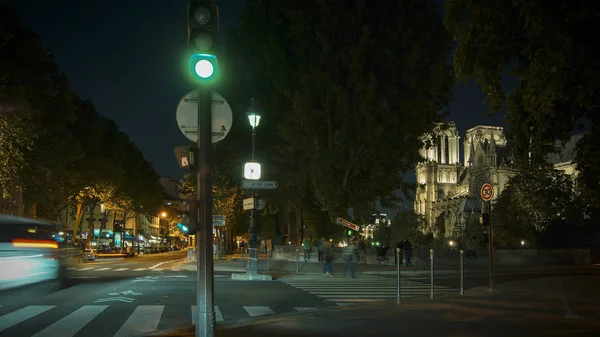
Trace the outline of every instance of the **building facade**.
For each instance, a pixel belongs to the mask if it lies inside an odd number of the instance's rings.
[[[477,126],[466,131],[463,147],[463,157],[461,162],[460,138],[454,122],[439,125],[430,133],[423,135],[423,147],[419,150],[423,160],[416,167],[417,190],[415,195],[414,212],[425,217],[427,227],[422,231],[430,231],[436,236],[442,235],[453,237],[459,236],[464,228],[466,217],[471,214],[480,214],[482,210],[481,186],[485,183],[490,183],[494,189],[494,199],[500,195],[511,177],[517,173],[513,154],[504,134],[502,127],[488,126]],[[575,163],[573,161],[575,154],[574,149],[581,135],[576,135],[564,147],[557,143],[557,147],[564,149],[558,154],[549,156],[548,160],[556,169],[561,170],[567,174],[576,177]]]

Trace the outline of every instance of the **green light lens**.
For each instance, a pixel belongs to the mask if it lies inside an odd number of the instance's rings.
[[[195,65],[194,69],[197,75],[201,78],[206,79],[210,77],[214,74],[214,67],[212,63],[210,61],[206,60],[199,60]]]

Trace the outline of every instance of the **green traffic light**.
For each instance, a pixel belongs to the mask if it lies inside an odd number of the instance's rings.
[[[211,77],[214,73],[214,67],[212,63],[207,60],[201,60],[196,63],[196,64],[194,68],[196,75],[197,75],[201,78],[206,79]]]
[[[195,81],[201,84],[210,85],[217,81],[219,71],[217,58],[213,55],[209,54],[193,54],[190,58],[189,68],[190,74]]]

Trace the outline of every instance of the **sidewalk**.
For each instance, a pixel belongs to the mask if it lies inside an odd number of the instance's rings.
[[[535,337],[546,336],[600,336],[600,324],[600,275],[588,275],[537,279],[500,284],[492,292],[485,288],[476,288],[461,295],[448,295],[434,299],[415,298],[405,300],[401,305],[391,301],[384,301],[366,305],[342,307],[296,314],[285,317],[262,318],[240,325],[217,325],[215,336],[222,337],[318,336],[388,336],[419,337],[423,336],[466,337],[496,337],[519,336]],[[177,333],[163,334],[161,336],[194,336],[194,333],[181,331]]]
[[[288,278],[292,278],[299,275],[317,275],[322,276],[323,272],[323,264],[316,262],[302,262],[271,260],[269,269],[268,261],[262,259],[258,261],[262,273],[270,273],[275,279]],[[496,267],[496,275],[519,273],[519,274],[525,274],[529,273],[534,274],[542,272],[546,273],[572,271],[578,273],[588,271],[598,271],[600,268],[592,266],[578,266],[559,265],[555,266],[500,266]],[[219,260],[214,259],[214,271],[221,272],[233,272],[237,273],[245,272],[248,261],[243,260],[243,267],[238,255],[237,259],[229,257]],[[357,274],[370,275],[396,275],[396,267],[393,265],[374,265],[359,264],[357,267]],[[406,276],[425,275],[430,275],[430,267],[422,266],[401,266],[401,274]],[[435,276],[452,275],[460,274],[459,266],[435,266]],[[465,266],[465,272],[487,275],[488,271],[488,266]],[[196,271],[196,263],[195,262],[183,262],[176,267],[180,269],[190,271]],[[340,263],[333,263],[334,272],[343,270],[344,264]],[[297,274],[297,266],[299,270]]]

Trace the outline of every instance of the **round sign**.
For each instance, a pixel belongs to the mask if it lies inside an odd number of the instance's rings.
[[[176,111],[176,120],[181,131],[190,141],[197,142],[198,110],[197,91],[190,91],[180,102]],[[232,110],[229,104],[221,95],[212,90],[212,106],[211,119],[212,143],[218,142],[226,137],[231,128],[233,120]]]
[[[492,199],[494,194],[493,187],[491,184],[487,183],[486,183],[482,185],[481,192],[481,196],[484,201],[488,201]]]

